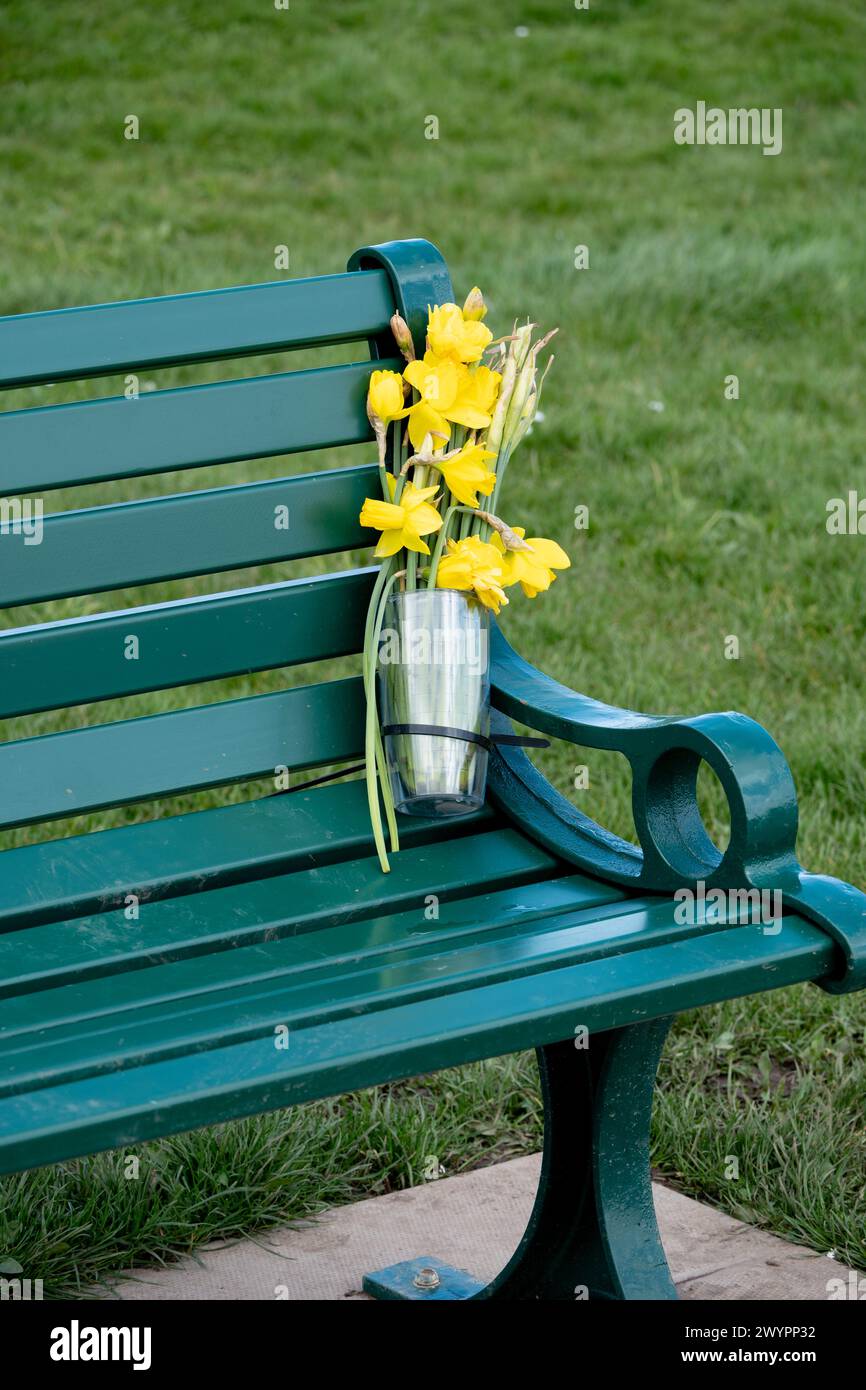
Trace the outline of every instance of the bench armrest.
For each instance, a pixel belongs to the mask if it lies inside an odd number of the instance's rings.
[[[732,711],[687,717],[646,715],[604,704],[574,692],[523,661],[494,624],[491,639],[491,677],[494,732],[506,730],[506,715],[538,731],[579,745],[622,752],[631,765],[633,814],[640,849],[603,829],[556,791],[518,748],[497,747],[491,768],[491,797],[529,833],[567,860],[597,875],[643,891],[670,892],[685,888],[780,890],[783,906],[811,919],[832,935],[844,954],[838,973],[821,984],[837,993],[866,986],[866,895],[836,879],[805,873],[795,856],[798,816],[796,791],[788,762],[771,736],[756,721]],[[707,834],[697,802],[696,779],[702,760],[714,770],[728,800],[731,830],[728,847],[721,853]]]

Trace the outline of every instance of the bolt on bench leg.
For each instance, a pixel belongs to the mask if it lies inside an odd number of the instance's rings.
[[[545,1138],[539,1189],[527,1229],[511,1261],[489,1286],[427,1255],[366,1275],[363,1289],[379,1299],[425,1300],[484,1299],[571,1301],[584,1298],[668,1300],[677,1297],[660,1241],[653,1205],[649,1161],[649,1132],[654,1080],[670,1018],[596,1034],[583,1051],[570,1040],[537,1049],[544,1104]]]

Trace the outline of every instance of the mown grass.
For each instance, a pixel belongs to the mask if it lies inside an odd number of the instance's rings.
[[[826,500],[864,486],[861,387],[866,343],[862,75],[866,15],[852,3],[614,0],[578,13],[564,0],[513,0],[480,9],[461,0],[419,0],[397,12],[359,0],[294,0],[286,13],[261,0],[202,7],[186,0],[120,7],[68,0],[62,11],[9,0],[0,13],[0,158],[6,171],[0,213],[0,313],[273,279],[275,245],[288,244],[293,276],[340,270],[356,244],[424,234],[443,248],[459,292],[480,281],[501,328],[520,313],[562,328],[540,423],[508,479],[508,518],[566,543],[576,563],[547,599],[513,604],[504,621],[514,644],[551,673],[602,700],[660,712],[740,708],[765,723],[784,747],[799,787],[803,862],[862,884],[866,728],[862,668],[866,539],[826,534]],[[540,1138],[531,1062],[517,1058],[148,1146],[137,1183],[111,1155],[7,1181],[0,1250],[61,1292],[130,1262],[163,1259],[204,1239],[306,1214],[324,1204],[421,1180],[431,1153],[451,1172],[490,1156],[532,1150]],[[706,1010],[678,1020],[663,1062],[654,1138],[656,1164],[680,1185],[758,1223],[864,1267],[864,1003],[800,988]],[[680,149],[672,142],[673,110],[698,101],[783,108],[784,153],[769,159],[753,148]],[[623,835],[631,832],[627,775],[617,758],[556,747],[542,761],[552,780],[569,793],[576,761],[589,761],[591,785],[579,804]],[[223,467],[114,489],[101,500],[263,477],[346,460],[319,456]],[[28,722],[28,732],[166,707],[164,694]],[[95,607],[223,587],[223,577],[103,597]],[[285,672],[183,693],[184,703],[275,687]],[[154,377],[161,383],[244,373],[245,363]],[[723,809],[708,791],[709,828],[723,833]],[[590,532],[573,531],[574,507],[590,506]],[[122,139],[126,115],[139,115],[141,140]],[[74,397],[76,390],[40,388],[35,402]],[[574,270],[575,245],[589,245],[590,269]],[[723,398],[728,374],[739,376],[740,400]],[[244,582],[295,572],[277,567],[239,577]],[[739,637],[739,660],[725,660],[724,638]],[[429,114],[440,120],[438,141],[423,138]],[[739,1178],[725,1178],[729,1155],[739,1157]],[[36,620],[42,610],[18,610],[8,620]],[[115,823],[154,811],[117,811]],[[34,837],[13,831],[4,846]]]

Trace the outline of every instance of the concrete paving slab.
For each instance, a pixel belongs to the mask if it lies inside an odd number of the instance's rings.
[[[279,1228],[233,1244],[213,1245],[163,1271],[133,1271],[121,1277],[108,1296],[125,1300],[255,1300],[330,1301],[365,1298],[361,1286],[364,1273],[419,1256],[434,1256],[488,1281],[504,1266],[523,1233],[537,1185],[540,1158],[537,1154],[333,1210],[301,1228]],[[849,1277],[847,1268],[825,1256],[778,1239],[655,1183],[654,1196],[662,1239],[680,1296],[689,1300],[827,1300],[827,1280]]]

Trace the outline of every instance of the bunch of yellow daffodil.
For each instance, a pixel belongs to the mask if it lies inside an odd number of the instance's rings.
[[[480,291],[474,288],[461,308],[451,302],[429,308],[424,356],[417,360],[409,327],[398,313],[390,320],[394,338],[407,363],[403,373],[374,370],[368,387],[367,412],[378,443],[382,498],[365,498],[359,522],[380,533],[374,554],[383,561],[375,584],[365,634],[364,673],[367,702],[366,760],[369,804],[380,862],[388,872],[377,787],[377,770],[394,850],[398,848],[396,821],[388,787],[376,710],[376,660],[385,602],[396,585],[408,591],[423,587],[462,590],[496,614],[509,602],[505,590],[518,583],[530,599],[551,587],[558,569],[569,567],[569,558],[555,541],[525,535],[524,528],[508,526],[496,512],[505,467],[535,418],[544,376],[538,377],[538,359],[553,333],[533,343],[531,323],[496,342],[483,321],[488,311]]]

